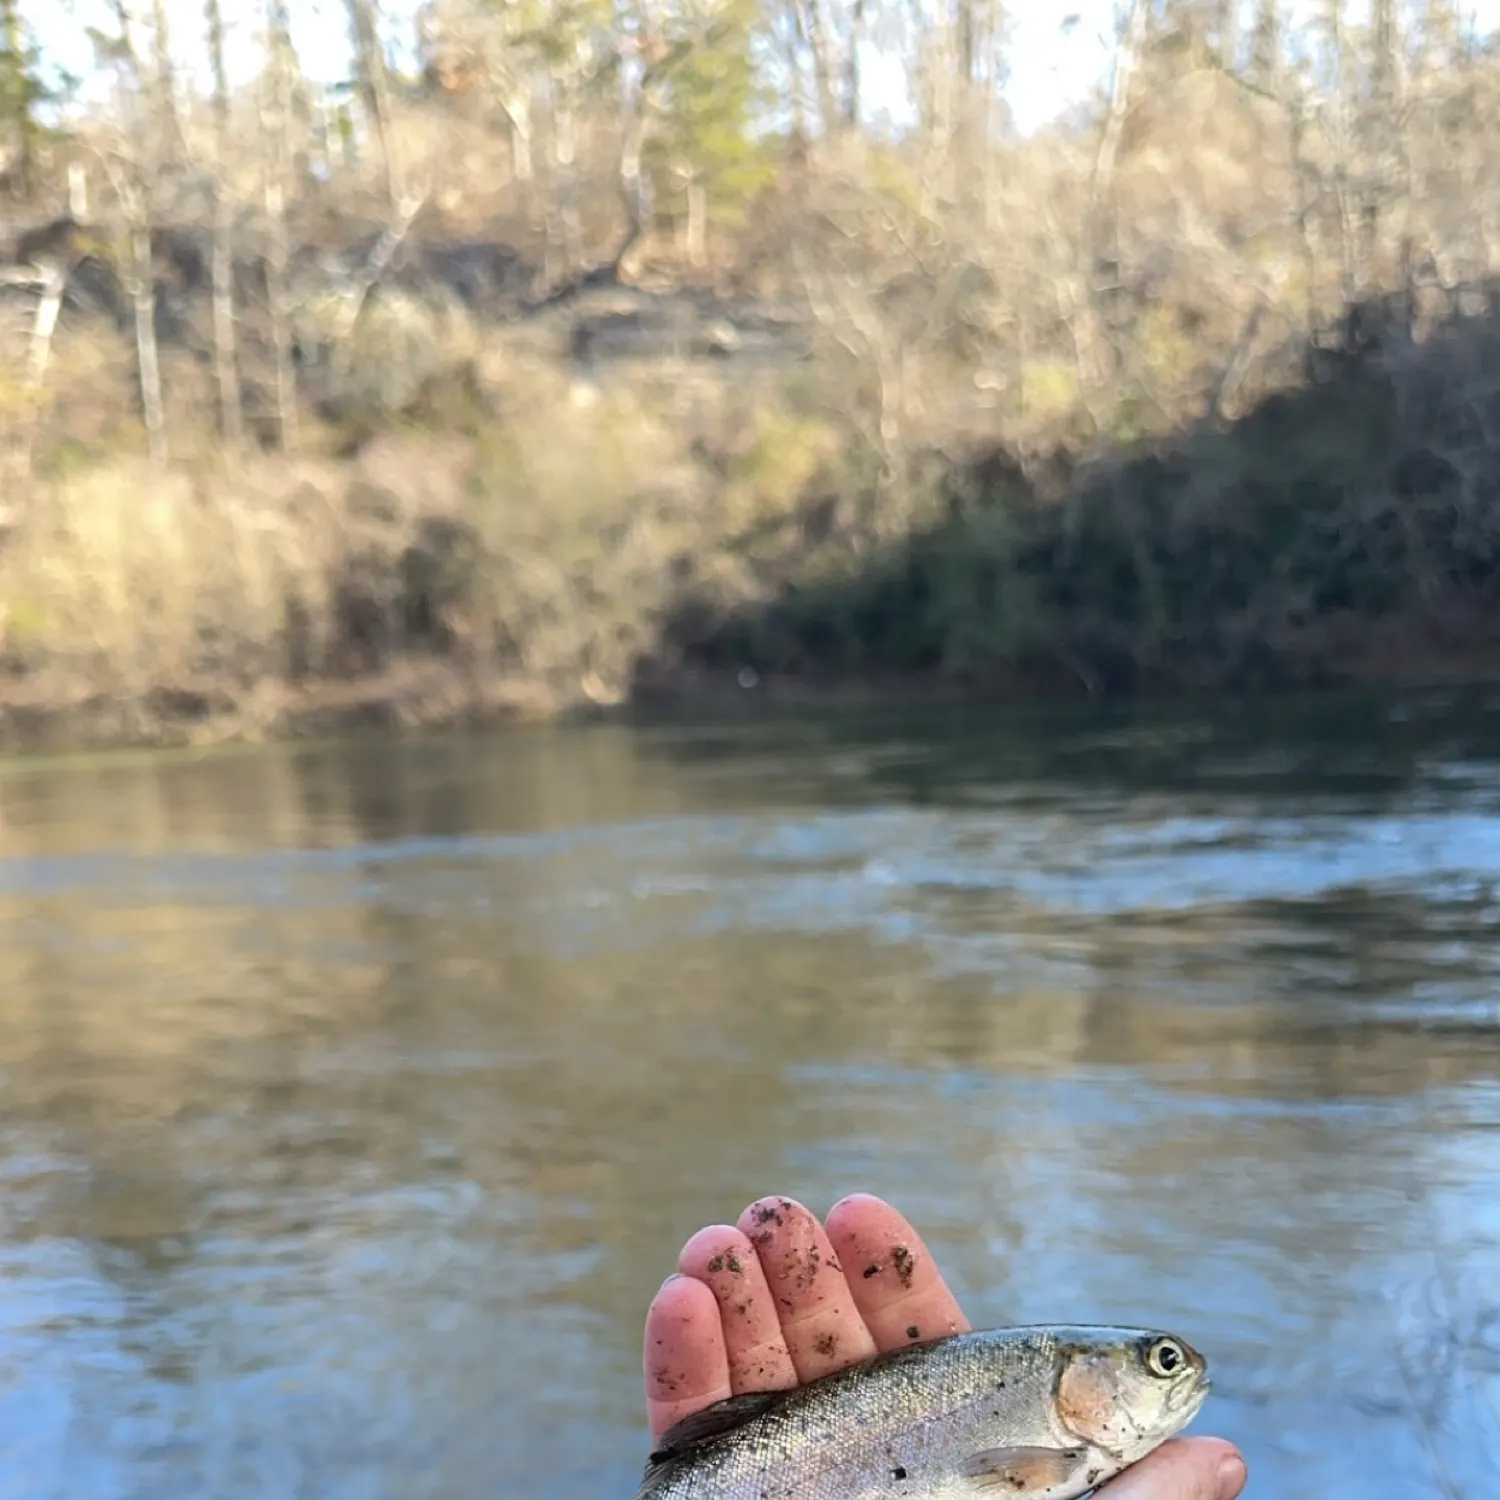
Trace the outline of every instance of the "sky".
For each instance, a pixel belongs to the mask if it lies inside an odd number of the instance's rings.
[[[1028,135],[1079,101],[1109,73],[1120,0],[1011,0],[1008,57],[1010,76],[1005,91],[1017,128]],[[83,30],[89,24],[108,27],[108,14],[103,0],[39,0],[29,8],[39,45],[50,59],[82,75],[90,71],[93,57]],[[292,0],[293,35],[305,68],[322,82],[347,75],[347,26],[343,0]],[[231,71],[237,80],[251,76],[257,64],[255,34],[264,10],[262,0],[223,0]],[[202,0],[166,0],[178,50],[195,67],[200,66],[198,41],[202,27]],[[863,75],[875,110],[895,100],[903,85],[895,59],[872,58]],[[1464,8],[1483,30],[1500,27],[1500,0],[1466,0]],[[409,37],[416,0],[385,0],[384,10]],[[1368,12],[1368,0],[1351,0],[1347,14],[1356,23]],[[1290,0],[1289,11],[1306,15],[1319,0]]]

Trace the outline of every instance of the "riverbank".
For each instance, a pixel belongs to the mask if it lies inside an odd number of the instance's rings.
[[[401,733],[497,727],[505,724],[700,719],[723,723],[790,716],[811,710],[834,713],[1010,704],[1023,708],[1090,699],[1082,683],[1060,679],[1047,685],[914,674],[874,674],[861,678],[797,677],[687,669],[675,678],[645,684],[626,701],[605,704],[493,673],[474,673],[440,662],[407,662],[364,678],[300,688],[270,683],[237,698],[211,683],[152,690],[139,697],[114,697],[77,683],[39,681],[0,700],[0,755],[15,756],[129,748],[200,748],[297,740],[370,731]],[[1462,639],[1433,629],[1424,641],[1405,629],[1365,641],[1345,659],[1341,672],[1325,672],[1316,682],[1286,682],[1253,695],[1271,698],[1372,688],[1395,692],[1480,688],[1500,682],[1500,630],[1491,623],[1489,639]],[[1135,695],[1146,700],[1240,696],[1164,682]]]
[[[1226,270],[1185,262],[1158,286],[1176,239],[1166,219],[1142,236],[1131,298],[1056,321],[1054,270],[1033,285],[988,260],[989,240],[954,241],[934,263],[919,236],[894,247],[867,199],[874,159],[792,171],[764,205],[801,247],[751,274],[753,235],[713,278],[656,272],[636,286],[604,273],[524,306],[463,299],[447,281],[461,264],[441,222],[412,227],[406,268],[332,344],[310,341],[295,445],[271,425],[231,441],[215,431],[208,368],[184,333],[163,366],[180,398],[155,460],[142,450],[127,331],[135,325],[69,306],[35,427],[13,423],[26,451],[0,457],[0,746],[11,749],[264,740],[376,725],[395,729],[626,713],[759,714],[809,703],[1096,700],[1484,680],[1500,674],[1500,284],[1391,273],[1354,302],[1321,260],[1274,301],[1225,312]],[[1037,193],[1077,179],[1061,138],[1016,149],[1040,174],[1016,185],[1016,225]],[[1130,201],[1159,180],[1142,156]],[[212,309],[201,285],[183,305],[198,319]],[[852,215],[847,234],[829,229],[829,204]]]
[[[1500,77],[1491,49],[1423,50],[1407,109],[1336,92],[1382,70],[1290,68],[1289,36],[1205,69],[1205,37],[1147,28],[1116,93],[1032,136],[999,127],[984,140],[850,128],[775,141],[749,130],[748,95],[706,135],[697,116],[682,138],[733,150],[729,176],[654,157],[652,194],[621,193],[646,167],[642,144],[601,101],[572,100],[567,172],[520,173],[504,111],[470,119],[430,77],[392,105],[404,175],[305,137],[306,161],[268,196],[262,174],[218,182],[236,212],[217,217],[162,156],[147,240],[96,162],[120,119],[80,115],[38,158],[39,182],[71,182],[68,212],[42,191],[0,254],[0,741],[11,747],[275,738],[368,724],[398,727],[639,711],[764,713],[797,702],[1106,699],[1480,679],[1500,669],[1500,286],[1492,249],[1467,227],[1500,188],[1471,123],[1493,115]],[[1302,124],[1323,112],[1361,124],[1353,156]],[[1407,175],[1395,183],[1384,127],[1398,112]]]
[[[376,727],[399,730],[643,712],[721,716],[821,706],[1257,694],[1359,685],[1397,688],[1500,678],[1500,514],[1487,431],[1452,420],[1490,392],[1463,371],[1500,340],[1486,323],[1444,329],[1394,362],[1377,351],[1269,397],[1234,423],[1203,424],[1084,461],[972,443],[899,486],[869,473],[835,420],[794,402],[784,385],[701,381],[685,416],[680,372],[587,394],[558,366],[511,367],[489,420],[382,431],[349,453],[186,462],[163,474],[138,461],[99,465],[33,483],[0,543],[0,751],[247,742]]]
[[[471,349],[418,406],[367,429],[310,426],[298,455],[205,446],[162,466],[103,447],[83,458],[55,446],[0,513],[0,749],[257,741],[375,726],[396,729],[645,712],[723,715],[829,703],[1090,700],[1484,681],[1500,675],[1499,312],[1413,316],[1397,298],[1353,307],[1235,416],[1161,418],[1151,430],[1080,436],[1081,404],[1034,422],[1020,405],[988,411],[954,379],[884,451],[867,441],[852,373],[825,346],[787,367],[639,354],[608,375],[568,360],[563,348],[603,313],[584,298],[545,341],[534,329]]]
[[[398,729],[628,713],[757,714],[803,705],[1100,699],[1488,681],[1500,675],[1500,493],[1491,481],[1496,456],[1484,424],[1459,420],[1492,400],[1492,322],[1467,319],[1388,350],[1365,351],[1271,395],[1240,417],[1084,455],[971,442],[897,482],[870,471],[838,422],[775,379],[754,386],[660,370],[581,396],[564,366],[510,360],[469,421],[385,429],[347,452],[200,460],[160,473],[141,461],[106,463],[37,480],[11,509],[0,553],[0,746],[4,751],[265,740],[375,726]]]

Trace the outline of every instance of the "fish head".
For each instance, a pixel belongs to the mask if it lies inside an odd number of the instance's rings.
[[[1060,1340],[1055,1402],[1057,1414],[1064,1426],[1080,1439],[1128,1466],[1186,1426],[1199,1411],[1211,1389],[1204,1357],[1184,1340],[1166,1332],[1121,1329],[1090,1331],[1089,1337]]]

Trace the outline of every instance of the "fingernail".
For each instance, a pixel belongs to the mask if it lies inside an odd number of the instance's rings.
[[[677,1280],[682,1278],[680,1272],[675,1271],[668,1275],[662,1283],[658,1291],[663,1290]]]
[[[1225,1455],[1218,1466],[1216,1495],[1218,1500],[1236,1500],[1243,1489],[1247,1479],[1247,1469],[1243,1458],[1239,1454]]]

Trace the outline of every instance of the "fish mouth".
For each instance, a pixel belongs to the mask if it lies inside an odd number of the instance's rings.
[[[1198,1414],[1212,1390],[1212,1380],[1204,1372],[1192,1384],[1179,1387],[1167,1404],[1174,1418],[1178,1419],[1179,1427],[1185,1426]]]

